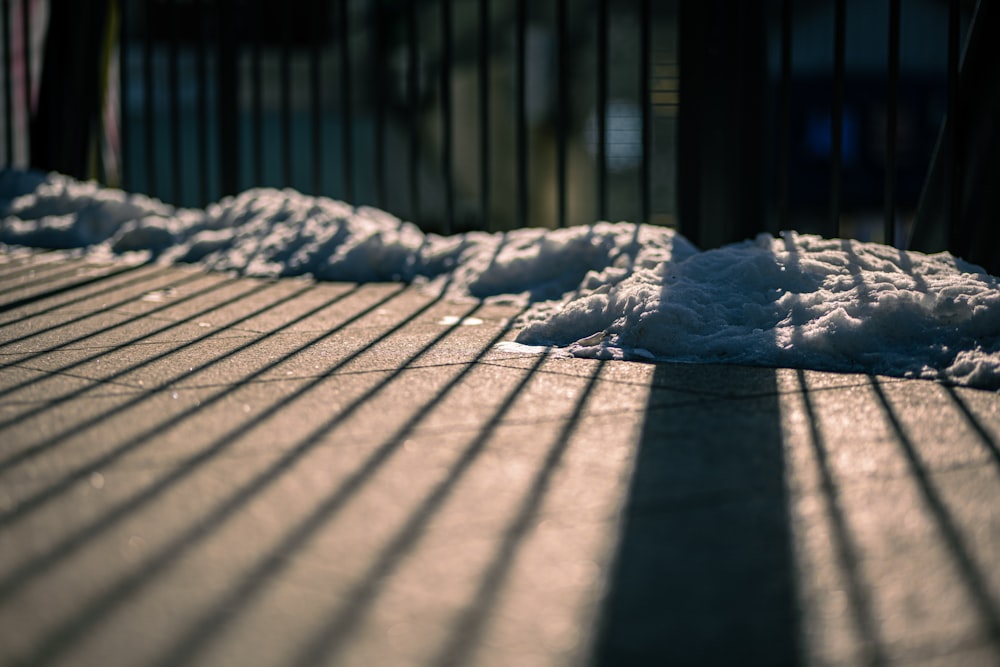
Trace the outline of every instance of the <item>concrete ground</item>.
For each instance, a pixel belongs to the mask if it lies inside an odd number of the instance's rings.
[[[925,382],[783,369],[606,362],[513,354],[493,347],[509,337],[513,307],[450,303],[397,284],[317,284],[295,279],[267,282],[180,268],[110,264],[10,253],[0,256],[0,664],[99,666],[130,665],[517,665],[805,664],[998,665],[1000,653],[1000,395]]]

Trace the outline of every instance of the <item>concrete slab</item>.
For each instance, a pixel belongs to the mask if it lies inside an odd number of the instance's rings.
[[[1000,648],[1000,395],[924,382],[796,370],[575,360],[499,352],[517,309],[448,302],[400,285],[313,284],[305,280],[255,281],[178,268],[100,265],[41,254],[0,260],[0,601],[0,665],[249,665],[998,664]]]

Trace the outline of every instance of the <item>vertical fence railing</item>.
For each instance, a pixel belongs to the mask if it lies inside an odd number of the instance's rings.
[[[777,177],[776,204],[778,230],[789,230],[790,216],[790,185],[791,151],[791,113],[792,109],[791,94],[793,33],[792,29],[793,15],[793,0],[781,0],[779,19],[779,31],[780,55],[778,96],[777,102],[778,110],[777,136],[775,161]]]
[[[142,111],[143,119],[144,141],[145,191],[149,193],[155,193],[159,190],[157,180],[156,157],[159,151],[155,144],[155,133],[156,121],[154,113],[156,106],[154,99],[154,91],[156,87],[154,79],[153,52],[153,36],[148,26],[143,35],[142,83],[143,97]],[[153,2],[149,0],[144,3],[144,18],[148,16]]]
[[[22,31],[21,39],[22,59],[23,65],[22,86],[23,102],[22,111],[25,127],[29,124],[31,115],[34,91],[33,50],[32,13],[31,0],[22,0],[20,7]],[[23,138],[26,144],[24,154],[29,156],[30,150],[28,132],[22,132]]]
[[[386,129],[400,100],[393,98],[391,74],[400,33],[403,43],[407,183],[393,188],[410,194],[399,208],[408,218],[423,219],[424,211],[443,200],[442,231],[456,228],[460,193],[456,174],[454,134],[459,121],[451,85],[460,65],[451,45],[463,42],[454,24],[455,7],[471,4],[466,0],[312,0],[282,8],[261,0],[119,0],[118,87],[121,102],[121,185],[183,205],[202,205],[251,185],[295,185],[360,203],[360,191],[382,204],[387,198],[387,137],[399,137]],[[609,126],[609,75],[617,65],[609,55],[609,25],[621,10],[635,11],[643,28],[637,98],[643,144],[652,140],[650,92],[651,2],[647,0],[597,3],[599,21],[576,18],[579,4],[552,0],[555,17],[548,23],[548,10],[517,0],[477,0],[479,166],[477,219],[479,228],[492,229],[500,211],[511,200],[513,213],[498,223],[505,227],[531,224],[569,225],[571,208],[576,222],[609,215],[609,148],[615,139]],[[571,183],[572,175],[584,176],[569,155],[586,143],[578,109],[592,104],[573,104],[576,87],[568,79],[575,72],[591,77],[582,49],[594,50],[594,39],[581,39],[581,25],[592,27],[598,44],[597,78],[601,81],[592,101],[598,127],[594,141],[598,217],[579,200],[591,197],[590,188]],[[546,67],[531,36],[533,30],[555,34],[555,109],[539,121],[537,91],[528,90],[534,67]],[[514,96],[509,108],[513,110],[514,140],[497,148],[492,135],[509,119],[494,117],[495,94],[507,94],[497,83],[513,45]],[[291,17],[333,6],[333,52],[327,39],[309,27],[305,54]],[[373,174],[370,178],[360,168],[367,164],[355,151],[363,129],[354,120],[362,104],[374,116]],[[652,155],[647,149],[640,159],[638,219],[651,217]],[[5,70],[10,71],[14,27],[10,18],[17,0],[2,0]],[[426,135],[427,88],[437,86],[440,139]],[[3,156],[8,164],[15,163],[18,132],[13,122],[5,123]],[[350,43],[364,41],[372,77],[358,74]],[[17,115],[15,77],[6,77],[3,108],[9,120]],[[441,9],[439,53],[423,18],[435,5]],[[539,185],[544,177],[555,179],[555,206],[550,217]],[[531,173],[549,149],[555,152],[553,177],[543,164],[538,173]],[[427,81],[426,68],[436,57],[441,75],[437,84]],[[552,120],[555,138],[553,148],[537,125]],[[509,196],[494,197],[510,180],[497,172],[515,171]],[[359,87],[376,80],[375,91],[365,96],[354,93]],[[327,71],[324,62],[339,61],[339,74]],[[441,185],[438,197],[427,192],[428,182]],[[584,7],[581,16],[592,17],[595,7]],[[307,137],[309,146],[302,151],[295,146]],[[385,19],[404,20],[383,28]],[[19,26],[29,33],[27,15]],[[370,17],[349,25],[353,16]],[[360,187],[356,179],[375,183]]]
[[[354,152],[354,97],[352,73],[351,30],[349,0],[338,0],[338,13],[340,56],[342,145],[343,198],[348,201],[355,201],[355,190],[356,186]]]
[[[839,236],[843,196],[843,150],[844,108],[846,53],[846,0],[834,0],[833,83],[831,117],[831,137],[830,154],[831,158],[830,191],[830,219],[826,235],[832,237]]]
[[[961,235],[963,163],[963,149],[960,106],[960,63],[961,53],[960,8],[958,0],[948,0],[947,77],[948,102],[947,107],[947,140],[951,147],[949,167],[948,208],[948,247],[956,248],[964,244]]]
[[[889,245],[896,245],[896,193],[898,130],[899,86],[900,70],[900,39],[901,5],[900,0],[889,0],[889,13],[887,67],[887,98],[886,111],[884,209],[883,234],[884,242]]]
[[[132,118],[128,110],[130,97],[133,88],[128,63],[128,55],[132,47],[130,32],[128,26],[132,16],[132,9],[129,3],[121,2],[118,6],[120,31],[118,42],[119,55],[118,60],[118,80],[120,105],[119,122],[122,149],[120,157],[121,173],[121,187],[127,191],[135,190],[135,184],[132,175],[132,155],[130,150],[133,140]]]
[[[479,225],[482,230],[492,229],[491,198],[492,189],[491,114],[491,68],[492,46],[491,37],[492,29],[490,0],[479,0],[478,13],[479,44],[478,57],[478,99],[479,145],[480,192],[479,201]]]
[[[452,102],[452,0],[441,0],[441,45],[440,94],[442,133],[441,159],[442,175],[444,186],[445,213],[444,232],[450,234],[455,228],[455,198],[453,178],[453,128],[454,124]]]
[[[608,218],[607,203],[607,138],[608,134],[607,119],[608,84],[608,33],[609,27],[608,0],[597,0],[596,24],[597,38],[596,61],[596,168],[597,219],[604,220]]]
[[[557,187],[556,226],[560,228],[565,227],[567,223],[567,155],[569,118],[568,117],[569,92],[568,87],[569,72],[567,10],[567,0],[557,0],[556,10],[557,70],[557,109],[556,114],[557,136],[556,155],[557,165],[556,177]]]
[[[171,194],[171,201],[176,202],[182,201],[181,184],[181,147],[182,143],[181,130],[180,110],[179,37],[178,32],[180,27],[177,17],[177,5],[176,0],[171,0],[167,5],[167,15],[169,35],[167,42],[167,80],[166,93],[168,100],[168,116],[169,128],[168,141],[170,158]]]
[[[279,78],[280,93],[279,97],[280,115],[281,182],[286,185],[292,181],[292,146],[291,89],[291,45],[293,26],[292,18],[289,12],[283,12],[280,23]],[[341,151],[345,161],[350,154],[350,147],[345,143]]]
[[[198,202],[209,202],[210,165],[209,161],[208,130],[209,116],[208,93],[208,67],[206,27],[203,23],[197,31],[195,59],[197,100],[196,135],[197,155],[199,167],[198,172]]]
[[[640,52],[639,98],[641,127],[640,184],[640,222],[649,223],[651,219],[652,156],[653,138],[652,132],[651,69],[652,47],[651,49],[652,15],[651,0],[640,0],[639,22],[640,38],[639,42]]]
[[[371,18],[374,26],[369,57],[373,68],[371,75],[374,82],[374,149],[373,153],[374,163],[374,205],[385,208],[386,194],[385,156],[386,144],[386,118],[385,109],[389,99],[385,91],[388,81],[385,73],[386,65],[385,54],[387,47],[384,25],[385,21],[383,0],[374,0]]]
[[[11,10],[11,0],[3,0],[0,10],[2,14],[2,34],[4,47],[3,51],[4,79],[4,89],[5,137],[5,158],[7,164],[14,164],[13,101],[13,86],[12,77],[13,71],[11,59],[12,45],[12,35],[10,14]]]
[[[311,0],[283,5],[262,0],[117,0],[121,29],[118,47],[122,185],[186,205],[199,205],[255,185],[290,186],[360,204],[375,204],[439,232],[538,225],[557,227],[600,219],[675,220],[676,204],[661,194],[664,173],[693,172],[694,164],[673,164],[675,147],[658,148],[658,50],[665,34],[682,34],[683,6],[694,7],[700,0],[371,0]],[[803,67],[795,58],[820,16],[833,36],[822,86],[829,121],[822,175],[812,185],[826,201],[809,204],[818,230],[831,237],[843,233],[858,210],[851,198],[857,175],[847,157],[855,140],[856,73],[856,16],[866,8],[846,1],[753,0],[727,18],[742,21],[740,36],[756,49],[758,38],[773,46],[774,60],[756,89],[733,79],[723,82],[733,106],[746,105],[748,112],[729,115],[740,126],[728,148],[746,168],[754,151],[753,137],[773,126],[775,142],[764,141],[756,168],[773,176],[774,188],[760,194],[771,228],[794,226],[804,218],[794,179],[803,148],[801,105]],[[885,125],[882,200],[867,204],[882,221],[880,238],[894,245],[912,208],[912,151],[901,148],[901,137],[912,131],[913,64],[901,46],[915,12],[947,11],[946,48],[941,51],[942,91],[948,118],[947,219],[960,218],[964,172],[959,84],[963,32],[972,4],[965,0],[948,0],[943,11],[887,0],[884,76]],[[2,157],[7,165],[26,166],[32,139],[26,130],[46,63],[38,64],[38,6],[61,7],[51,0],[0,0],[0,36],[3,40]],[[735,196],[733,172],[716,172],[719,198]],[[767,95],[768,120],[755,127],[752,97]],[[721,73],[756,80],[749,57]],[[723,104],[707,84],[701,88],[706,111]],[[688,127],[707,134],[723,128],[689,118]],[[621,153],[624,142],[638,143],[638,152],[624,160]],[[723,31],[724,17],[708,16],[708,24]],[[724,151],[719,140],[698,150]],[[754,17],[767,13],[770,23],[758,26]]]
[[[420,65],[418,45],[419,28],[418,23],[417,0],[409,0],[406,13],[407,43],[407,91],[409,106],[411,112],[408,116],[409,146],[409,193],[411,218],[418,221],[422,218],[419,174],[420,162],[420,135],[419,120],[416,110],[420,107],[419,93],[419,69]]]
[[[528,211],[529,199],[528,185],[529,181],[527,100],[527,64],[526,60],[527,38],[527,0],[516,0],[515,61],[515,120],[516,124],[515,135],[516,150],[515,173],[515,188],[517,205],[516,212],[516,225],[521,228],[530,224]]]
[[[264,140],[263,121],[263,102],[262,97],[263,80],[262,65],[263,27],[261,17],[262,9],[266,0],[254,0],[252,7],[254,14],[250,67],[251,105],[252,158],[253,180],[254,184],[263,184],[264,180],[263,171]]]

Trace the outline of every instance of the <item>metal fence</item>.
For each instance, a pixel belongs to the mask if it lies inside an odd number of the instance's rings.
[[[963,161],[961,120],[976,98],[960,94],[960,55],[977,3],[960,0],[859,1],[837,0],[543,0],[316,0],[281,4],[262,0],[93,0],[68,4],[46,0],[3,0],[3,158],[8,165],[55,169],[152,194],[174,203],[198,206],[252,186],[291,187],[386,209],[434,231],[495,230],[529,225],[560,226],[602,219],[629,219],[676,226],[705,247],[787,227],[904,244],[927,188],[947,202],[947,222],[961,219],[964,182],[981,174]]]

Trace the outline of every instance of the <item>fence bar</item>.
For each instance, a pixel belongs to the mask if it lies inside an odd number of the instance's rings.
[[[678,31],[678,57],[681,73],[678,114],[677,191],[679,229],[693,243],[707,248],[754,237],[764,226],[761,157],[764,150],[763,129],[766,125],[764,98],[768,85],[764,28],[769,4],[762,0],[745,0],[736,4],[726,0],[686,0],[679,3],[680,23],[684,28]]]
[[[292,18],[288,7],[282,13],[280,40],[279,66],[280,106],[282,185],[286,187],[291,186],[292,176],[292,151],[291,92],[291,58]]]
[[[340,50],[342,101],[343,140],[344,196],[345,200],[351,203],[355,203],[353,143],[352,93],[349,12],[349,0],[342,0],[339,4],[339,23],[341,31]]]
[[[195,53],[196,62],[197,96],[197,148],[199,165],[198,206],[204,206],[208,204],[209,173],[210,169],[208,154],[208,144],[207,131],[209,120],[208,97],[207,49],[206,44],[208,40],[207,19],[208,0],[201,0],[198,5],[200,22]]]
[[[386,48],[384,30],[382,26],[385,19],[383,4],[383,0],[374,0],[374,9],[372,15],[372,24],[371,28],[374,35],[370,57],[373,68],[372,79],[375,83],[374,102],[374,202],[377,207],[385,208],[385,116],[386,96],[384,91],[386,86],[385,65],[385,59],[384,55]]]
[[[598,0],[597,23],[597,87],[596,121],[597,181],[597,219],[602,220],[607,219],[607,103],[608,99],[607,82],[608,36],[608,9],[607,0]]]
[[[26,129],[30,127],[30,119],[32,114],[33,96],[33,58],[32,50],[33,44],[31,24],[31,0],[22,0],[21,4],[22,28],[22,61],[24,69],[23,91],[24,97],[24,124],[25,130],[22,135],[26,145],[25,156],[30,155],[30,132]]]
[[[168,115],[170,144],[169,153],[170,158],[171,192],[172,203],[178,206],[182,205],[181,198],[181,154],[179,84],[178,62],[179,58],[179,36],[180,22],[177,17],[178,6],[176,0],[172,0],[167,6],[169,35],[167,71],[168,81]]]
[[[558,87],[557,102],[557,224],[560,228],[567,226],[567,152],[568,116],[567,108],[569,95],[568,88],[568,53],[566,0],[557,0],[556,14],[557,28],[557,83]]]
[[[792,69],[792,21],[793,15],[792,0],[782,0],[781,6],[780,51],[780,79],[778,97],[778,149],[776,158],[778,231],[790,229],[790,175],[791,153],[791,91]]]
[[[312,26],[312,39],[309,46],[309,69],[310,133],[311,138],[310,149],[312,180],[311,185],[313,195],[318,196],[322,194],[322,158],[321,101],[320,54],[322,31],[316,26]],[[322,0],[314,0],[310,5],[310,9],[317,21],[322,14]]]
[[[3,0],[0,11],[2,11],[3,57],[5,71],[4,80],[5,137],[5,151],[6,163],[8,167],[13,166],[14,159],[13,144],[13,106],[12,101],[13,95],[11,71],[11,49],[10,0]]]
[[[236,36],[243,27],[235,7],[231,0],[219,0],[215,5],[217,14],[216,33],[217,55],[217,123],[219,139],[219,182],[222,196],[237,194],[238,189],[239,157],[238,124],[239,119],[238,98],[238,74]]]
[[[262,18],[263,4],[264,0],[258,0],[252,5],[254,33],[251,56],[251,128],[253,139],[252,174],[253,186],[263,186],[263,134],[262,111],[262,66],[261,59],[263,32]]]
[[[640,0],[640,85],[640,90],[642,147],[640,173],[641,222],[650,223],[651,213],[651,170],[652,148],[652,121],[650,92],[651,64],[651,32],[652,28],[650,0]]]
[[[454,194],[452,168],[453,118],[452,111],[451,84],[452,52],[451,36],[452,32],[451,0],[441,0],[441,30],[442,50],[441,75],[442,137],[442,176],[444,184],[445,200],[445,234],[451,234],[454,229]]]
[[[884,243],[892,246],[896,244],[895,233],[896,185],[897,173],[897,144],[898,98],[900,67],[900,0],[889,0],[888,71],[888,91],[886,129],[886,163],[885,184]]]
[[[490,0],[479,0],[479,72],[478,76],[479,92],[480,165],[480,206],[481,228],[485,231],[492,231],[491,212],[491,182],[490,101],[491,15]]]
[[[409,107],[408,112],[410,143],[409,158],[409,167],[411,216],[414,222],[421,223],[421,204],[418,175],[420,142],[419,135],[419,65],[417,0],[409,0],[408,4],[407,25],[407,87],[409,99]]]
[[[130,97],[130,80],[128,64],[128,55],[130,48],[130,38],[128,28],[129,17],[128,8],[129,2],[123,0],[118,2],[119,22],[119,33],[118,38],[119,60],[118,80],[119,90],[119,119],[121,136],[120,167],[121,187],[128,192],[134,188],[131,178],[131,159],[128,153],[131,145],[131,127],[128,101]],[[29,113],[27,117],[30,118],[32,93],[30,61],[26,60],[26,68],[28,72],[26,109]],[[23,4],[25,11],[25,22],[27,26],[30,0],[25,0]],[[26,40],[27,51],[31,51],[31,41]],[[30,34],[30,29],[25,27],[26,34]]]
[[[845,68],[846,24],[846,0],[835,0],[833,84],[833,100],[831,116],[831,155],[830,220],[828,235],[832,237],[839,236],[842,192],[843,112]]]
[[[516,219],[518,227],[526,227],[528,223],[528,146],[526,84],[526,47],[527,13],[526,0],[517,0],[516,15],[516,40],[515,62],[516,90],[515,94],[516,116],[516,149],[517,215]]]
[[[143,113],[146,178],[147,182],[145,190],[147,194],[155,195],[157,191],[156,182],[156,152],[154,126],[155,120],[153,59],[152,32],[149,19],[152,6],[151,0],[147,0],[145,4],[145,23],[143,30]]]
[[[947,129],[951,146],[950,163],[948,167],[949,180],[948,235],[948,246],[954,253],[962,245],[963,237],[961,220],[962,202],[962,164],[965,157],[961,135],[959,106],[960,78],[960,51],[961,45],[960,22],[960,4],[958,0],[948,0],[947,51],[948,102],[947,109]]]

